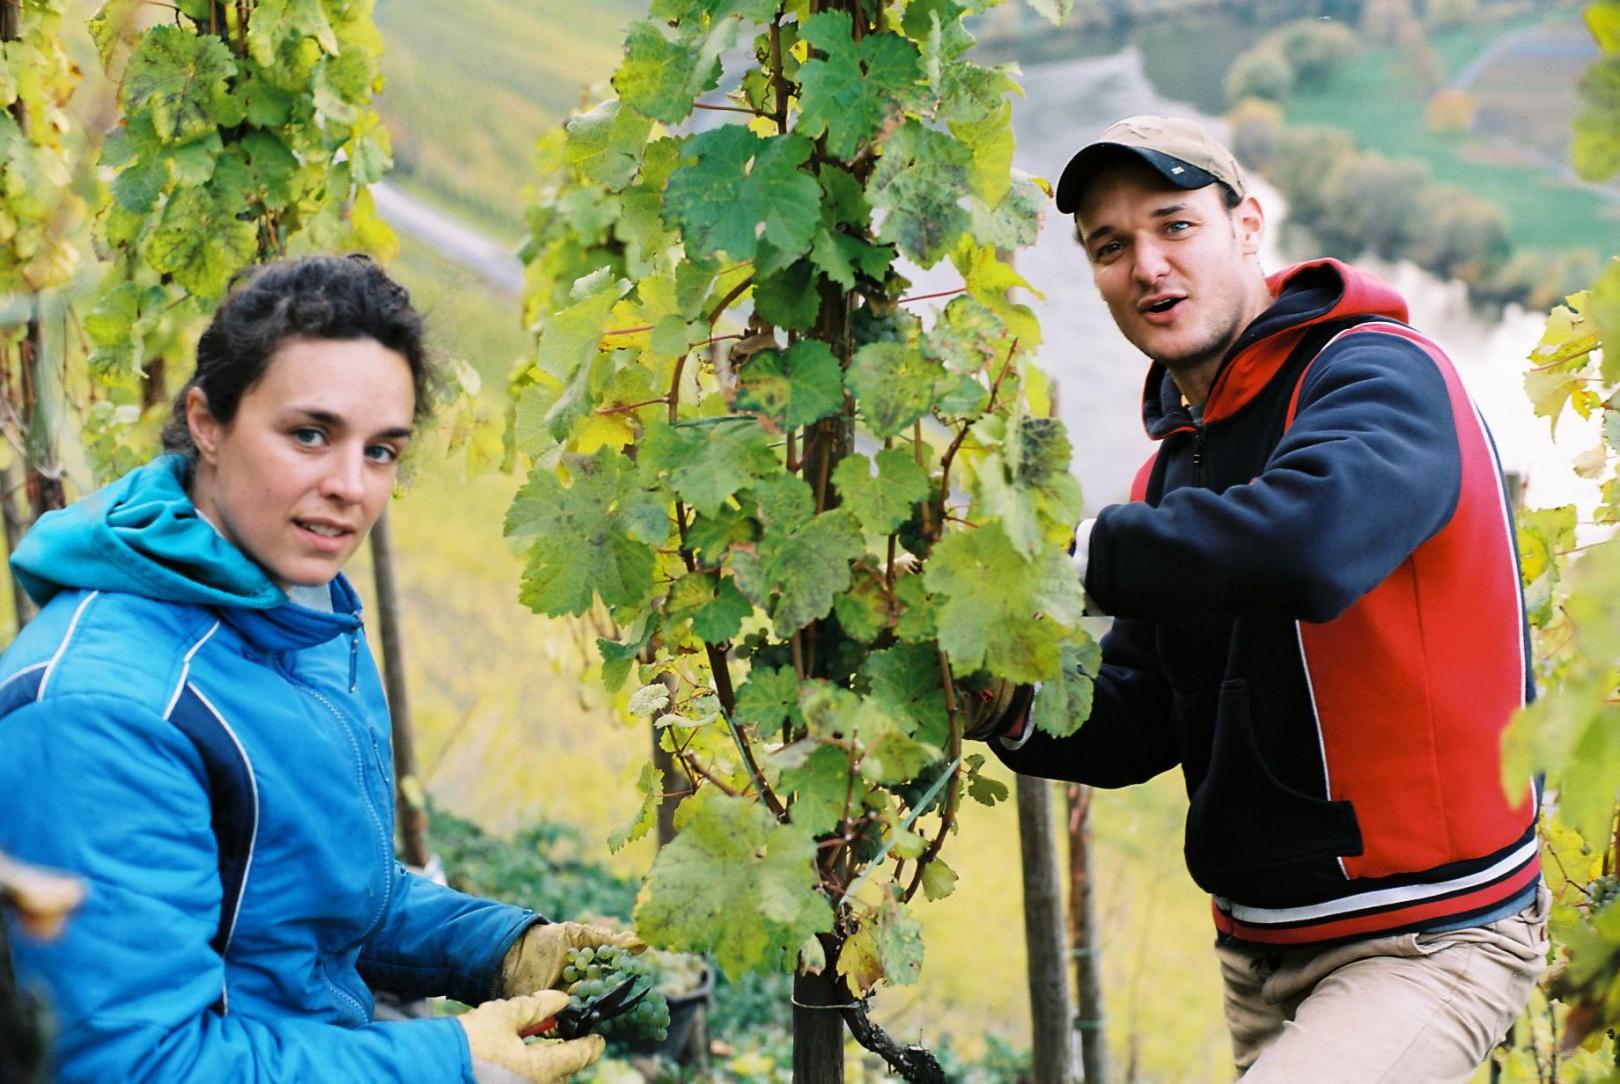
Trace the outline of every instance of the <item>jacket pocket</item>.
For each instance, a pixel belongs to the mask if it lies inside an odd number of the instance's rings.
[[[1282,782],[1269,765],[1255,737],[1248,684],[1235,679],[1221,686],[1207,774],[1192,794],[1187,823],[1186,854],[1188,868],[1197,883],[1207,891],[1257,905],[1283,905],[1313,898],[1346,880],[1337,858],[1362,853],[1361,835],[1352,804],[1306,794]]]

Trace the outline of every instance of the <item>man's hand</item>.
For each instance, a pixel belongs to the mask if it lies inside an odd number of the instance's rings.
[[[479,1084],[557,1084],[599,1059],[606,1041],[596,1034],[569,1041],[526,1044],[519,1033],[557,1014],[570,1003],[567,994],[549,989],[536,994],[488,1002],[456,1018],[465,1031],[473,1062],[474,1079]]]
[[[613,945],[637,954],[646,949],[646,944],[632,934],[599,926],[570,922],[538,924],[530,927],[509,949],[502,964],[497,996],[514,997],[557,987],[566,963],[568,950]]]
[[[988,741],[1003,734],[1023,720],[1031,705],[1035,687],[1027,685],[1016,685],[1005,680],[998,680],[990,688],[980,691],[958,687],[958,710],[963,722],[963,736],[968,739]]]

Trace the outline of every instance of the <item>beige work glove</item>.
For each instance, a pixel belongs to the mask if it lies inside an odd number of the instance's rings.
[[[550,990],[531,995],[487,1002],[456,1018],[465,1031],[472,1057],[474,1078],[477,1084],[558,1084],[597,1060],[604,1050],[605,1040],[597,1034],[567,1041],[526,1044],[519,1033],[555,1015],[569,1004],[568,994]]]
[[[996,679],[986,690],[973,690],[961,685],[957,687],[958,711],[963,723],[963,736],[969,739],[985,741],[1001,736],[1023,721],[1033,702],[1034,686],[1017,685],[1004,679]]]
[[[530,927],[509,949],[502,963],[496,997],[513,997],[558,986],[571,949],[613,945],[639,954],[648,946],[633,934],[593,925],[571,922],[538,924]]]

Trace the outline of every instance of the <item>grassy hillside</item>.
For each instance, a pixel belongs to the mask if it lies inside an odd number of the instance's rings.
[[[530,155],[535,137],[567,116],[589,84],[606,79],[618,63],[623,24],[646,9],[643,0],[594,0],[588,3],[536,0],[520,4],[497,0],[464,0],[454,5],[395,2],[378,4],[375,15],[387,43],[381,66],[387,84],[378,105],[394,137],[397,166],[392,180],[508,241],[516,241],[522,232],[522,202],[518,191],[530,173]]]
[[[1620,232],[1620,206],[1567,184],[1539,165],[1518,160],[1491,141],[1466,134],[1448,135],[1430,132],[1425,119],[1426,98],[1413,83],[1406,58],[1392,47],[1364,52],[1317,89],[1299,91],[1285,104],[1288,123],[1330,125],[1348,130],[1361,146],[1395,157],[1424,161],[1439,181],[1459,185],[1500,207],[1508,218],[1511,239],[1518,247],[1544,249],[1589,247]],[[1535,147],[1561,146],[1573,116],[1573,88],[1583,65],[1569,62],[1540,66],[1535,111],[1518,110],[1523,125],[1514,135]],[[1430,35],[1448,81],[1498,37],[1540,24],[1542,16],[1531,16],[1511,22],[1466,28]],[[1502,97],[1500,77],[1488,77],[1480,89],[1494,105]],[[1574,26],[1576,17],[1567,12],[1545,18],[1553,28]],[[1506,57],[1500,62],[1504,78],[1516,63]]]

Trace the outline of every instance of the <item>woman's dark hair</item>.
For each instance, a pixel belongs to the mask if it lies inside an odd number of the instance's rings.
[[[289,340],[308,339],[346,340],[370,339],[401,355],[408,364],[415,392],[415,418],[419,422],[430,413],[436,377],[425,345],[423,318],[412,306],[408,292],[368,256],[356,254],[342,256],[322,255],[270,263],[241,273],[198,341],[194,376],[175,395],[172,416],[162,435],[164,449],[194,456],[196,451],[187,423],[185,399],[192,386],[203,390],[212,417],[227,426],[233,420],[245,392],[262,377],[274,352]]]

